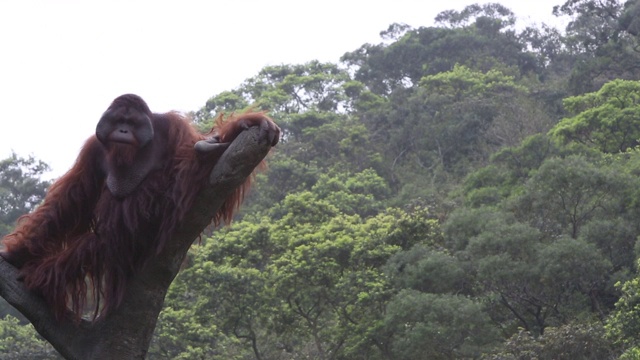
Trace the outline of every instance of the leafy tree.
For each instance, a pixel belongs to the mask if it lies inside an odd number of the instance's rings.
[[[493,121],[503,122],[512,117],[531,120],[523,113],[527,112],[526,88],[516,83],[513,77],[494,69],[484,74],[463,66],[456,66],[452,71],[424,77],[419,86],[403,94],[398,92],[392,96],[390,102],[374,112],[366,114],[364,121],[368,123],[368,127],[377,129],[376,137],[384,135],[385,140],[373,138],[374,142],[385,144],[385,160],[391,172],[390,184],[398,186],[409,186],[422,189],[422,196],[429,196],[429,189],[451,183],[474,167],[485,162],[492,151],[510,142],[529,135],[529,130],[515,129],[507,131],[505,126],[498,130]],[[413,198],[417,194],[413,191],[409,191]]]
[[[636,277],[623,283],[616,284],[620,287],[622,294],[616,304],[616,308],[609,318],[606,327],[608,336],[613,340],[615,344],[625,349],[625,354],[620,359],[634,359],[636,354],[640,353],[640,346],[637,335],[640,330],[640,278]]]
[[[209,123],[215,114],[230,111],[239,107],[251,107],[266,110],[278,123],[284,131],[283,140],[270,160],[269,176],[258,176],[255,189],[250,196],[250,205],[244,213],[266,210],[273,204],[283,200],[287,194],[310,189],[316,182],[320,173],[329,170],[341,171],[346,168],[356,172],[371,168],[380,173],[384,172],[380,156],[370,137],[370,131],[361,123],[356,121],[346,113],[357,106],[362,107],[377,100],[371,98],[371,93],[350,78],[347,72],[335,64],[314,61],[301,65],[266,66],[258,75],[247,80],[237,89],[221,93],[211,98],[203,108],[195,114],[196,120],[204,124]]]
[[[452,71],[424,77],[420,83],[421,91],[418,96],[423,96],[429,94],[425,102],[427,114],[434,114],[427,122],[430,127],[428,140],[436,142],[440,162],[446,167],[465,158],[484,160],[491,151],[504,144],[504,139],[487,135],[494,121],[508,111],[510,117],[514,115],[512,111],[519,113],[523,112],[522,108],[510,108],[505,98],[511,98],[512,105],[514,99],[527,94],[527,88],[514,82],[514,78],[497,70],[491,70],[485,73],[477,72],[461,66],[455,66]],[[512,133],[514,139],[523,138],[525,134]]]
[[[496,208],[490,207],[474,208],[464,207],[460,207],[451,214],[443,225],[443,230],[444,242],[447,248],[455,252],[462,251],[468,246],[470,239],[477,236],[483,232],[489,222],[493,219],[504,218],[505,214]]]
[[[602,292],[606,285],[607,275],[610,271],[610,264],[594,246],[583,241],[567,238],[561,238],[549,243],[545,242],[543,234],[533,227],[515,221],[504,213],[500,218],[492,218],[474,231],[478,234],[470,238],[467,247],[459,256],[468,259],[478,287],[475,291],[482,291],[491,305],[490,309],[493,318],[503,324],[506,329],[520,327],[537,334],[543,334],[546,327],[556,324],[564,324],[579,314],[592,308],[597,309],[601,299],[595,295]]]
[[[634,268],[634,264],[636,255],[634,249],[637,239],[638,229],[633,215],[620,212],[615,217],[609,218],[594,219],[585,224],[582,228],[581,233],[581,238],[590,243],[595,245],[607,258],[612,265],[613,272],[620,272],[620,276],[626,277]]]
[[[398,253],[391,257],[385,266],[385,272],[390,278],[391,284],[397,289],[412,289],[426,293],[443,294],[469,294],[468,284],[470,280],[462,262],[457,258],[439,249],[434,249],[433,245],[419,243],[410,249]]]
[[[263,110],[268,110],[275,118],[284,120],[285,139],[289,136],[296,136],[299,132],[289,133],[289,114],[301,114],[309,111],[322,113],[338,111],[347,106],[343,86],[349,79],[348,73],[335,64],[312,61],[305,64],[268,66],[262,69],[257,76],[247,79],[238,89],[223,92],[209,99],[204,107],[195,114],[198,122],[210,121],[216,114],[235,111],[250,106]]]
[[[208,323],[205,325],[200,321],[196,321],[196,313],[191,307],[183,307],[176,309],[170,306],[165,306],[159,318],[155,331],[156,336],[152,340],[149,351],[148,359],[217,359],[228,358],[228,354],[220,358],[221,348],[229,348],[215,324]]]
[[[154,340],[153,354],[166,357],[202,356],[215,359],[233,353],[260,359],[277,357],[354,358],[381,358],[383,354],[392,354],[387,333],[381,325],[385,307],[392,294],[392,289],[383,273],[382,267],[394,253],[418,244],[439,242],[436,220],[426,210],[418,209],[409,213],[394,208],[382,212],[379,201],[387,196],[388,189],[383,180],[370,170],[352,175],[337,173],[334,177],[324,176],[309,190],[289,195],[266,215],[253,217],[237,223],[226,231],[218,232],[194,251],[193,265],[184,271],[173,285]],[[225,354],[215,353],[215,348],[226,348]]]
[[[566,15],[574,17],[567,27],[567,30],[575,43],[583,49],[593,52],[599,48],[597,46],[607,44],[611,40],[619,37],[619,30],[617,24],[617,20],[621,13],[623,7],[620,1],[614,0],[596,1],[598,0],[566,0],[562,5],[554,6],[553,11],[555,16]]]
[[[506,341],[503,348],[493,353],[484,355],[481,359],[492,360],[529,360],[546,359],[569,360],[575,359],[598,360],[616,359],[618,352],[606,339],[604,328],[600,322],[575,323],[548,328],[543,336],[534,336],[522,329]]]
[[[498,166],[505,168],[509,173],[509,177],[508,181],[513,181],[512,185],[524,183],[548,158],[559,156],[564,156],[569,152],[549,139],[549,137],[543,134],[535,134],[525,139],[516,146],[503,148],[493,154],[491,160]]]
[[[599,91],[564,99],[564,105],[573,116],[564,119],[551,130],[550,134],[557,139],[566,142],[573,141],[592,146],[603,152],[611,153],[622,152],[637,146],[640,138],[640,91],[640,82],[636,81],[615,80],[605,84]]]
[[[289,117],[291,121],[288,125],[291,131],[297,134],[296,138],[291,138],[277,155],[285,157],[307,164],[315,164],[325,169],[343,170],[345,167],[353,171],[361,171],[369,168],[380,169],[379,146],[375,146],[370,138],[370,133],[363,124],[357,123],[351,116],[333,113],[306,112],[302,114],[296,114]]]
[[[57,353],[54,348],[39,336],[31,325],[25,325],[20,323],[17,318],[7,315],[0,322],[0,351],[3,359],[12,360],[32,359],[36,360],[41,359],[63,359]]]
[[[593,164],[581,156],[570,156],[564,159],[558,158],[551,158],[544,162],[540,168],[527,182],[524,192],[516,198],[514,209],[520,218],[529,222],[548,235],[555,236],[565,234],[577,239],[581,229],[586,223],[600,215],[605,216],[619,207],[620,196],[629,182],[614,169]]]
[[[8,158],[0,161],[0,238],[9,233],[18,217],[31,211],[43,200],[49,182],[40,179],[43,174],[50,169],[48,165],[32,157],[24,158],[19,157],[14,153]]]
[[[422,77],[452,70],[455,64],[461,64],[484,73],[503,64],[509,67],[514,67],[525,73],[532,70],[534,65],[533,57],[524,51],[524,44],[519,41],[514,31],[510,29],[514,23],[515,16],[510,10],[498,4],[475,4],[467,7],[461,12],[451,10],[443,12],[436,17],[436,21],[445,27],[421,27],[417,29],[410,29],[400,24],[393,24],[382,34],[383,38],[396,40],[389,44],[384,43],[376,45],[366,44],[355,51],[344,54],[340,61],[355,69],[355,79],[362,82],[375,94],[389,94],[396,90],[416,85]]]
[[[432,359],[450,359],[473,358],[494,345],[498,339],[497,329],[493,327],[487,314],[483,312],[483,305],[466,297],[457,295],[445,295],[424,293],[414,290],[403,290],[388,304],[384,324],[386,330],[395,332],[392,341],[394,353],[398,358],[407,359],[427,358]]]
[[[497,3],[482,4],[474,4],[467,6],[461,11],[451,10],[447,10],[440,13],[435,18],[436,22],[453,27],[457,27],[468,26],[480,19],[487,21],[491,20],[497,24],[500,28],[513,26],[516,21],[515,14],[507,8]]]
[[[573,70],[570,79],[570,87],[575,94],[599,89],[604,83],[616,79],[638,80],[640,73],[637,65],[640,54],[636,51],[638,43],[637,33],[632,21],[637,1],[633,0],[624,3],[617,0],[598,1],[594,0],[568,0],[562,5],[554,6],[554,14],[571,16],[571,20],[567,27],[564,42],[577,59],[576,65]]]

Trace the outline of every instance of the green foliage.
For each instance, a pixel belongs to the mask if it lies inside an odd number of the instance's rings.
[[[493,154],[492,161],[507,168],[511,175],[514,181],[519,182],[528,179],[532,172],[538,169],[545,160],[553,156],[562,155],[562,149],[543,134],[537,134],[526,138],[517,147],[508,147],[500,150]]]
[[[584,156],[571,156],[564,158],[552,158],[545,161],[536,173],[532,175],[526,184],[523,194],[517,197],[514,204],[520,218],[526,219],[537,226],[540,230],[548,234],[566,234],[574,238],[578,236],[583,225],[589,221],[599,216],[605,216],[619,206],[620,196],[625,193],[625,188],[630,182],[614,168],[603,166],[589,162]]]
[[[619,360],[635,360],[640,358],[640,348],[636,347],[634,347],[626,350],[618,359]]]
[[[469,5],[459,12],[454,10],[447,10],[440,13],[435,18],[436,22],[456,27],[467,26],[471,24],[473,20],[478,21],[478,18],[484,18],[495,21],[500,28],[514,25],[516,20],[513,12],[507,8],[497,3],[491,3],[482,5],[477,4]]]
[[[381,200],[385,199],[390,195],[390,190],[386,182],[371,169],[367,169],[352,176],[346,173],[340,173],[331,177],[327,175],[321,175],[317,183],[313,186],[312,191],[320,197],[332,204],[338,205],[341,212],[349,214],[357,213],[363,216],[374,215],[383,209]]]
[[[324,168],[342,171],[346,165],[350,170],[361,171],[369,167],[378,167],[378,160],[379,154],[375,154],[375,150],[370,140],[368,132],[362,124],[354,123],[351,118],[343,115],[329,113],[308,112],[289,116],[289,122],[285,124],[292,137],[278,153],[305,163],[315,163]]]
[[[636,81],[615,80],[606,84],[597,92],[566,98],[563,105],[575,116],[564,119],[555,127],[551,130],[550,134],[557,139],[564,142],[574,141],[596,147],[600,151],[608,153],[623,152],[638,145],[640,137],[640,90],[640,82]]]
[[[257,76],[248,79],[236,90],[222,92],[208,100],[205,107],[196,114],[196,120],[201,121],[206,120],[219,113],[238,111],[249,106],[262,110],[267,110],[277,119],[286,118],[286,115],[303,113],[307,111],[326,112],[332,112],[338,110],[344,103],[346,99],[342,85],[349,80],[349,75],[335,64],[312,61],[301,65],[286,65],[268,66],[262,69]]]
[[[423,244],[419,244],[408,250],[400,252],[391,257],[385,266],[385,272],[389,277],[392,285],[399,289],[413,289],[424,293],[443,294],[451,294],[470,293],[467,288],[469,279],[461,261],[444,251]]]
[[[525,88],[516,84],[513,78],[497,70],[491,70],[485,73],[474,71],[466,67],[455,65],[452,71],[424,77],[420,82],[419,91],[408,101],[414,101],[419,107],[414,109],[416,115],[421,117],[412,130],[413,137],[421,136],[420,149],[431,149],[431,159],[418,153],[426,164],[440,163],[444,168],[449,168],[456,164],[468,165],[469,160],[484,160],[488,156],[489,144],[488,132],[492,123],[508,106],[507,98],[512,99],[526,94]],[[422,115],[418,109],[426,110]]]
[[[420,85],[427,90],[452,99],[455,101],[460,100],[465,97],[477,95],[489,96],[506,92],[508,93],[527,92],[525,87],[514,82],[514,77],[505,74],[501,71],[496,69],[491,69],[485,73],[474,71],[467,67],[456,64],[451,71],[426,76],[420,80]]]
[[[577,60],[569,79],[569,87],[574,94],[598,90],[606,82],[616,79],[637,80],[639,73],[635,65],[639,61],[639,56],[636,50],[638,45],[637,28],[632,20],[637,11],[634,7],[636,0],[627,1],[611,0],[605,1],[583,0],[567,0],[563,5],[554,7],[554,13],[560,15],[568,15],[572,18],[567,27],[563,41],[566,47]]]
[[[0,352],[2,355],[2,359],[13,360],[32,359],[36,360],[41,359],[62,359],[53,348],[53,347],[39,336],[30,324],[22,324],[14,317],[7,315],[0,322]]]
[[[366,44],[354,51],[343,55],[341,60],[348,65],[356,68],[355,79],[363,83],[376,94],[389,94],[396,90],[417,84],[423,76],[449,71],[457,64],[467,65],[484,73],[492,68],[504,66],[518,69],[523,72],[528,72],[534,68],[533,56],[523,51],[524,44],[520,43],[514,32],[508,28],[513,24],[515,17],[511,11],[497,4],[470,5],[461,12],[450,10],[442,13],[436,18],[444,27],[422,27],[414,29],[394,24],[382,35],[395,40],[389,44],[380,44],[376,45]]]
[[[589,294],[593,291],[601,289],[606,280],[606,274],[611,273],[611,265],[596,248],[596,247],[581,240],[563,237],[541,249],[539,261],[541,281],[545,285],[561,291],[564,295],[576,291],[583,295]]]
[[[575,170],[565,162],[559,162],[564,165],[557,167],[558,174],[552,175],[554,179],[540,182],[549,185],[544,188],[555,193],[546,197],[541,194],[529,196],[527,187],[523,195],[514,195],[503,197],[493,207],[481,206],[473,209],[463,208],[453,212],[444,227],[445,243],[452,249],[456,250],[459,258],[468,260],[468,264],[461,267],[471,270],[477,285],[474,290],[486,294],[493,317],[508,327],[519,326],[536,333],[542,333],[547,326],[560,324],[590,309],[589,303],[597,303],[599,307],[610,306],[609,296],[615,293],[610,287],[609,276],[614,276],[614,272],[621,271],[620,276],[630,269],[628,263],[622,264],[621,259],[628,259],[630,242],[622,229],[619,238],[608,233],[603,234],[604,238],[598,237],[606,228],[600,228],[607,212],[594,215],[589,212],[595,207],[606,210],[607,204],[617,204],[625,192],[601,193],[598,175],[585,175],[584,178],[596,183],[585,183],[582,191],[578,181],[579,175],[569,176]],[[585,236],[574,239],[561,234],[573,234],[574,222],[579,220],[589,229]],[[551,210],[556,206],[571,212],[567,217],[573,221],[559,222],[558,210]],[[554,163],[558,160],[552,158],[543,164],[539,171],[533,173],[532,179],[539,175],[547,176],[545,165]],[[553,183],[561,178],[560,173],[572,179],[571,186]],[[612,250],[611,245],[614,240],[626,245],[626,249]],[[597,171],[586,162],[575,167],[587,171]],[[568,189],[580,191],[578,196],[554,192]],[[603,201],[597,205],[585,206],[592,201]],[[603,174],[609,173],[610,169],[600,168]],[[612,267],[612,259],[616,261],[616,267]],[[582,199],[578,203],[570,199]]]
[[[449,10],[437,15],[437,26],[416,28],[394,23],[382,34],[383,44],[366,44],[342,57],[341,64],[319,63],[269,66],[236,89],[213,96],[195,119],[207,123],[215,114],[251,107],[268,110],[284,130],[283,140],[269,161],[270,171],[259,176],[242,220],[194,248],[192,262],[173,285],[155,337],[153,354],[167,358],[316,358],[320,359],[459,358],[516,359],[611,359],[626,350],[622,358],[632,358],[638,349],[633,289],[637,287],[634,250],[638,251],[640,153],[636,149],[640,134],[635,123],[638,89],[637,79],[636,2],[569,0],[554,10],[572,17],[566,33],[545,25],[517,31],[514,13],[498,4],[470,5],[461,11]],[[606,331],[593,318],[605,319],[613,310]]]
[[[462,208],[452,214],[444,227],[445,238],[453,249],[464,249],[464,257],[469,259],[475,268],[476,280],[482,284],[492,304],[492,316],[507,325],[511,316],[512,323],[534,333],[542,333],[546,327],[562,324],[585,313],[595,302],[598,315],[610,311],[618,292],[610,286],[617,279],[628,279],[628,273],[633,270],[633,251],[638,231],[635,219],[635,206],[629,197],[639,185],[635,177],[628,174],[635,170],[636,152],[615,156],[571,155],[571,151],[557,146],[540,136],[528,139],[521,147],[502,150],[492,158],[493,165],[468,176],[465,187],[466,197],[474,209]]]
[[[156,359],[223,359],[218,356],[220,351],[218,339],[220,335],[215,324],[198,322],[196,316],[194,309],[187,307],[176,310],[169,306],[163,309],[155,331],[156,335],[153,340],[149,350],[149,357]]]
[[[241,214],[232,227],[218,230],[192,249],[189,263],[172,285],[148,357],[163,359],[408,359],[419,358],[442,359],[609,359],[638,357],[637,255],[640,251],[640,150],[638,62],[639,2],[567,0],[554,11],[571,17],[566,33],[546,25],[519,30],[514,13],[499,4],[476,4],[438,14],[436,26],[415,28],[395,23],[381,33],[383,43],[365,45],[344,55],[339,65],[314,61],[305,64],[268,66],[236,88],[213,96],[194,117],[200,127],[210,126],[215,115],[248,109],[267,110],[283,130],[283,138],[268,160],[270,170],[258,176]],[[42,169],[34,160],[12,157],[0,177],[0,232],[40,201],[45,184],[37,181]],[[607,321],[606,331],[595,319]]]
[[[633,359],[632,353],[637,353],[640,348],[637,335],[640,330],[640,278],[637,277],[621,284],[617,284],[620,288],[622,294],[615,305],[616,309],[609,319],[606,328],[608,336],[616,343],[627,349],[624,358]]]
[[[49,169],[48,165],[32,157],[26,158],[20,158],[15,153],[8,158],[0,161],[0,238],[9,233],[18,217],[31,211],[39,204],[44,197],[46,189],[50,183],[39,178]]]
[[[472,207],[489,206],[498,204],[502,200],[509,195],[513,188],[512,182],[510,178],[511,174],[502,167],[491,164],[476,171],[468,175],[465,179],[464,183],[465,199],[466,205]]]
[[[451,214],[443,226],[444,239],[446,246],[454,251],[459,251],[465,249],[469,243],[470,239],[480,234],[486,229],[486,225],[493,219],[497,218],[502,219],[506,218],[505,214],[494,208],[489,207],[477,208],[470,208],[462,207]]]
[[[473,358],[478,356],[484,350],[494,345],[498,339],[497,329],[491,326],[489,317],[484,313],[482,304],[463,296],[453,295],[444,295],[423,293],[413,290],[402,290],[388,305],[384,325],[387,331],[394,331],[395,335],[393,339],[392,347],[397,357],[403,359],[417,359],[421,358],[438,359]]]
[[[332,358],[336,357],[351,358],[364,354],[379,356],[389,335],[380,328],[385,306],[394,292],[381,268],[392,255],[419,243],[432,244],[440,242],[437,223],[425,209],[416,209],[411,214],[396,208],[381,212],[380,202],[390,191],[384,181],[370,169],[356,174],[338,173],[333,178],[323,174],[311,190],[290,194],[271,211],[271,215],[237,223],[228,230],[219,232],[193,251],[193,264],[176,279],[167,297],[167,306],[161,315],[153,345],[153,356],[177,358],[200,357],[218,359],[215,349],[226,348],[225,354],[271,358],[284,351],[294,357]]]
[[[387,103],[388,99],[382,96],[378,95],[367,89],[363,83],[355,80],[352,80],[345,83],[343,86],[345,93],[352,101],[352,106],[354,111],[360,113],[365,113],[369,111],[374,111]]]
[[[461,176],[487,161],[491,153],[502,146],[513,144],[542,128],[549,129],[543,124],[548,121],[546,117],[531,111],[534,101],[527,96],[528,90],[512,76],[500,70],[482,72],[463,66],[455,65],[451,71],[423,77],[417,86],[407,90],[397,91],[389,97],[390,101],[366,112],[362,117],[368,128],[377,129],[370,139],[384,156],[382,165],[390,169],[390,175],[386,177],[391,184],[397,184],[402,202],[418,196],[429,198],[450,190],[446,186],[455,184]]]
[[[612,265],[612,270],[620,272],[619,276],[626,277],[634,267],[636,255],[634,249],[636,242],[638,229],[636,225],[635,216],[629,217],[617,213],[617,216],[608,218],[594,219],[584,225],[581,231],[581,238],[591,244],[594,244],[607,258]],[[614,276],[612,283],[617,280]]]
[[[531,360],[544,359],[571,360],[575,359],[596,360],[616,359],[616,351],[606,339],[603,326],[599,322],[588,323],[582,324],[571,324],[548,328],[542,336],[533,336],[522,329],[507,340],[503,349],[492,354],[485,355],[481,359],[490,360]]]
[[[320,175],[315,185],[310,190],[292,194],[286,196],[281,205],[273,207],[269,212],[276,218],[285,218],[285,222],[294,223],[308,222],[312,223],[321,222],[339,213],[354,214],[365,216],[376,214],[383,209],[383,200],[388,196],[390,191],[385,181],[372,170],[368,169],[355,174],[343,173],[338,173],[332,176],[326,175]]]

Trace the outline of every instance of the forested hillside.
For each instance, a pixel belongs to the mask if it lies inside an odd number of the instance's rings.
[[[554,13],[572,18],[566,29],[518,26],[515,14],[500,4],[474,5],[438,14],[435,26],[415,28],[393,23],[382,33],[380,44],[366,44],[344,55],[338,63],[311,62],[267,67],[235,88],[215,95],[192,116],[200,128],[210,128],[216,115],[250,108],[268,111],[284,132],[282,141],[269,158],[269,171],[259,175],[245,206],[231,226],[209,232],[192,248],[190,259],[168,293],[149,354],[149,359],[639,359],[640,355],[640,277],[638,273],[640,215],[640,0],[569,0],[553,8]],[[38,180],[44,165],[33,159],[11,158],[0,163],[0,234],[10,228],[18,215],[37,205],[46,184]],[[19,358],[48,358],[52,352],[24,325],[8,314],[0,324],[0,352]]]

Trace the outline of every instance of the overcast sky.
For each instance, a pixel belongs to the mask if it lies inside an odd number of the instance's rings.
[[[282,0],[255,0],[214,1],[196,0],[162,1],[155,0],[131,1],[0,0],[0,159],[4,159],[14,151],[22,156],[32,155],[48,163],[54,170],[46,177],[59,176],[72,165],[83,142],[94,132],[97,121],[112,99],[124,93],[135,93],[143,97],[154,112],[198,110],[211,97],[222,91],[233,89],[267,65],[304,63],[315,59],[335,63],[346,52],[355,50],[365,43],[380,43],[379,33],[395,22],[417,27],[433,25],[433,19],[441,11],[451,9],[462,10],[466,5],[492,1],[454,0],[441,1],[425,0],[352,1],[346,0],[304,1]],[[553,6],[563,4],[562,0],[504,0],[498,1],[516,13],[520,25],[558,22],[551,14]]]

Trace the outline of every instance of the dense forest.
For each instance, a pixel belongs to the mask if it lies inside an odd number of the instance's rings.
[[[192,117],[197,126],[209,129],[216,115],[249,108],[267,110],[284,131],[283,139],[269,158],[269,170],[259,175],[242,211],[232,225],[208,232],[193,247],[187,264],[170,289],[150,350],[150,359],[640,359],[640,275],[638,271],[640,216],[640,0],[569,0],[553,8],[554,15],[571,18],[565,30],[544,25],[523,28],[516,23],[516,14],[499,4],[471,5],[460,11],[444,11],[435,18],[435,26],[415,28],[391,23],[378,44],[366,44],[343,55],[338,64],[314,62],[266,67],[234,89],[213,96]],[[48,166],[37,159],[13,156],[0,162],[0,236],[8,233],[18,216],[36,207],[49,184],[39,179]],[[0,307],[0,350],[3,359],[50,359],[57,355],[13,309]]]

